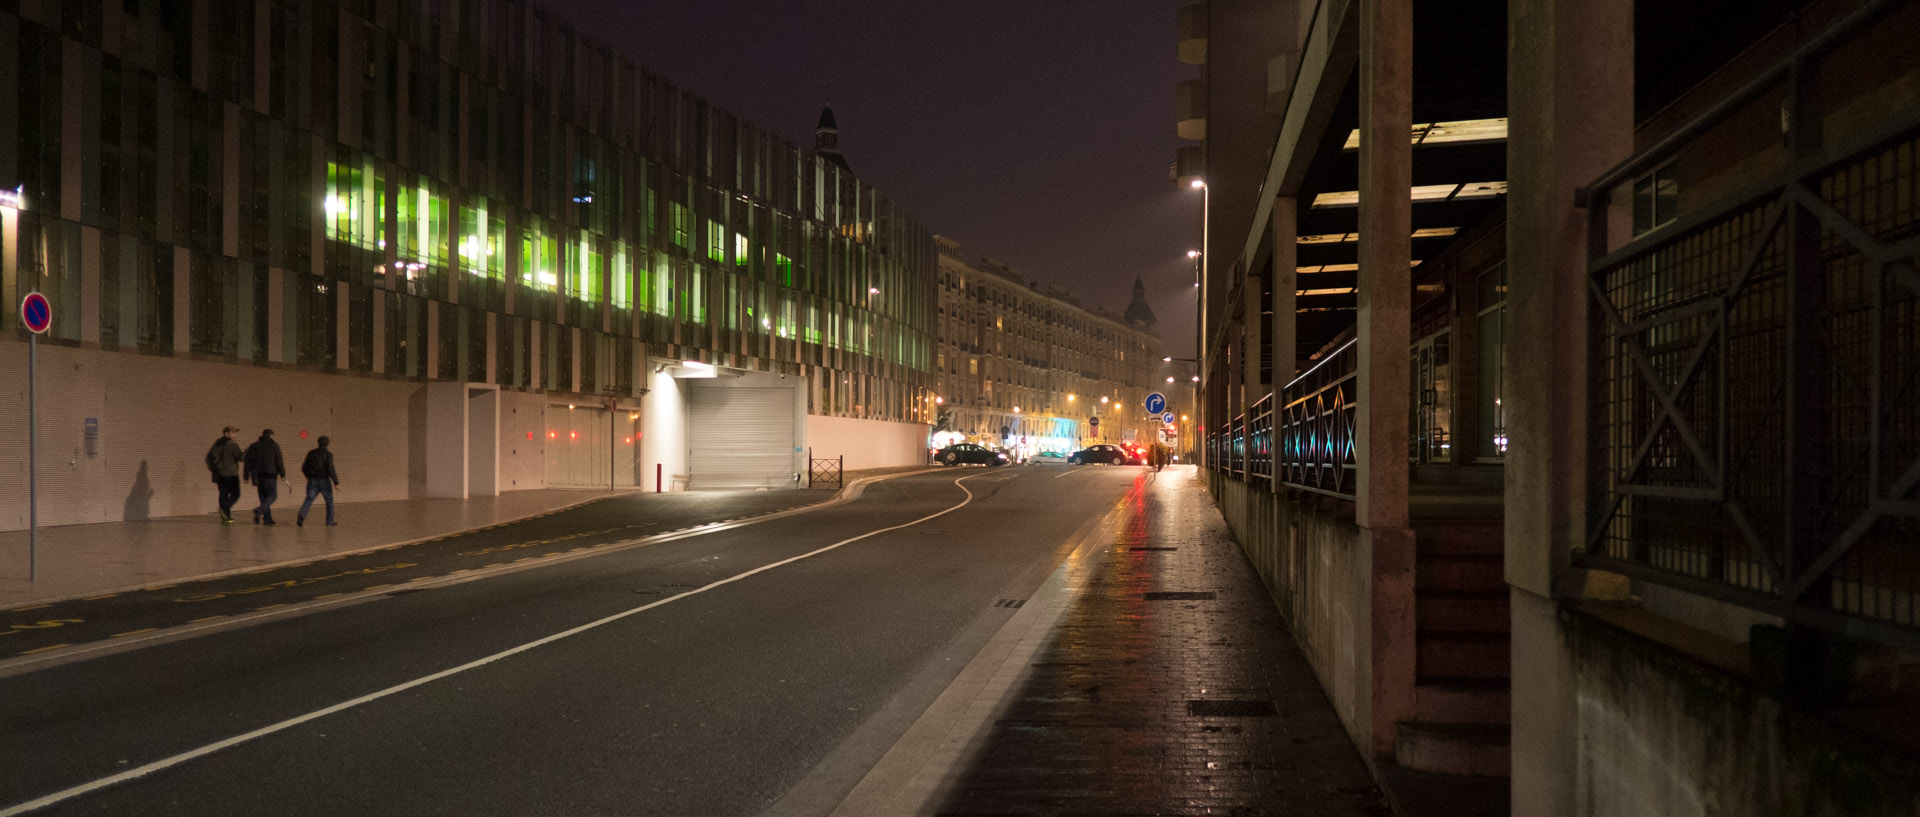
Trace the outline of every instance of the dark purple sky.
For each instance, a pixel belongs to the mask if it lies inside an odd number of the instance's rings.
[[[1197,245],[1199,210],[1194,193],[1172,187],[1166,171],[1181,140],[1175,135],[1174,86],[1197,70],[1175,59],[1174,11],[1184,0],[967,0],[955,3],[848,0],[638,2],[634,0],[541,0],[593,36],[610,43],[644,66],[750,121],[810,147],[821,104],[830,100],[841,132],[840,148],[856,173],[934,232],[959,241],[964,258],[998,257],[1036,279],[1065,286],[1087,306],[1123,311],[1136,274],[1144,280],[1169,355],[1192,356],[1194,292],[1188,249]]]

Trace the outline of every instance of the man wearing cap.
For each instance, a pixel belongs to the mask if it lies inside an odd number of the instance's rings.
[[[274,432],[270,429],[264,429],[258,440],[247,448],[243,462],[244,477],[256,487],[260,504],[254,511],[255,524],[275,525],[271,512],[271,506],[277,498],[278,482],[286,476],[281,449],[272,438]]]
[[[216,439],[206,455],[206,464],[212,474],[212,480],[218,487],[219,513],[222,523],[232,523],[231,509],[237,502],[241,494],[240,477],[243,452],[234,439],[239,429],[232,426],[225,426],[220,437]]]

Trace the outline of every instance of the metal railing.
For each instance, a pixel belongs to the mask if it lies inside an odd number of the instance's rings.
[[[1821,120],[1802,81],[1846,37],[1829,30],[1761,77],[1773,84],[1736,92],[1762,107],[1784,90],[1786,121],[1801,122],[1774,174],[1747,191],[1698,210],[1591,262],[1590,481],[1588,537],[1573,561],[1759,610],[1791,621],[1911,649],[1920,648],[1920,324],[1920,201],[1920,112],[1909,106],[1843,145],[1813,145]],[[1669,138],[1600,179],[1589,192],[1596,247],[1604,247],[1608,198],[1614,186],[1689,150],[1693,142]],[[1891,4],[1875,3],[1835,28],[1862,27]],[[1748,106],[1721,103],[1705,116],[1730,119]],[[1694,122],[1678,132],[1700,137],[1716,124]]]
[[[1358,353],[1356,342],[1347,343],[1282,389],[1277,419],[1268,433],[1278,436],[1277,477],[1285,487],[1351,499],[1355,497],[1357,474],[1354,445]]]
[[[808,487],[844,487],[844,456],[828,459],[814,458],[810,447],[808,453],[809,462]]]

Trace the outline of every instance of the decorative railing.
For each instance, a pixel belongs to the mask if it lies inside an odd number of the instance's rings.
[[[1247,443],[1246,479],[1271,481],[1273,474],[1273,395],[1269,393],[1258,399],[1249,411],[1246,433]]]
[[[1689,214],[1591,262],[1590,411],[1588,538],[1573,561],[1759,610],[1785,619],[1909,649],[1920,648],[1920,330],[1920,199],[1920,112],[1911,106],[1888,109],[1890,118],[1845,144],[1810,144],[1823,126],[1812,88],[1799,86],[1822,59],[1889,4],[1873,2],[1701,117],[1589,187],[1595,246],[1604,248],[1609,195],[1678,156],[1688,156],[1709,130],[1744,127],[1733,115],[1783,106],[1779,118],[1791,124],[1786,151],[1768,151],[1778,170],[1745,192]]]
[[[812,457],[812,448],[808,448],[809,465],[808,474],[808,487],[830,487],[841,488],[845,485],[844,455],[830,459]]]
[[[1268,435],[1278,435],[1277,477],[1285,487],[1351,499],[1355,497],[1357,473],[1354,445],[1358,353],[1356,342],[1347,343],[1282,389],[1277,420],[1269,420]]]

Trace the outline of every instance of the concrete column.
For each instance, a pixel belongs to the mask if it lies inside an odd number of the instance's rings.
[[[1277,392],[1297,375],[1297,292],[1298,288],[1297,201],[1294,197],[1276,197],[1271,216],[1273,315],[1273,344],[1270,381]]]
[[[1583,541],[1588,307],[1586,213],[1575,206],[1576,191],[1630,154],[1632,147],[1632,0],[1510,0],[1508,274],[1507,349],[1527,352],[1507,355],[1503,400],[1510,443],[1506,459],[1506,577],[1512,587],[1513,645],[1512,813],[1517,817],[1577,814],[1579,712],[1576,693],[1558,626],[1556,600],[1577,590],[1577,577],[1567,563],[1572,544]]]
[[[1360,131],[1358,349],[1356,456],[1358,467],[1356,517],[1362,553],[1371,559],[1371,749],[1378,755],[1392,754],[1397,723],[1413,714],[1415,642],[1412,532],[1408,529],[1407,468],[1410,310],[1412,12],[1412,0],[1360,0]]]

